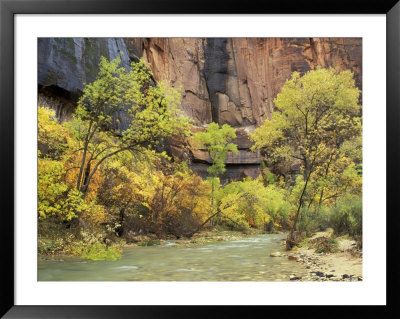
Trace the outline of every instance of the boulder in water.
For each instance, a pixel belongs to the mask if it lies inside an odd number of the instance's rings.
[[[293,281],[294,280],[299,280],[302,278],[295,275],[291,275],[290,274],[289,279]]]
[[[283,255],[282,256],[281,252],[274,252],[270,254],[270,257],[282,257]]]

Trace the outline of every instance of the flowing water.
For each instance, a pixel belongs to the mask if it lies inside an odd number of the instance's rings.
[[[283,247],[279,244],[286,235],[268,234],[239,240],[219,242],[197,247],[174,247],[173,241],[162,246],[140,247],[125,248],[121,259],[116,261],[88,261],[70,257],[63,257],[63,259],[42,259],[38,261],[38,281],[45,281],[288,281],[290,274],[302,275],[305,269],[299,263],[289,260],[285,257],[270,257],[270,252],[283,251]]]

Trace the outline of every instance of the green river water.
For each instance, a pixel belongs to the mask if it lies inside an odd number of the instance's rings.
[[[303,275],[305,271],[301,264],[289,260],[285,257],[270,257],[270,252],[283,251],[280,241],[287,235],[277,234],[268,234],[232,241],[224,241],[196,247],[174,247],[174,241],[161,246],[125,248],[121,259],[116,261],[89,261],[71,257],[66,257],[51,259],[38,259],[38,281],[45,281],[288,281],[291,274]]]

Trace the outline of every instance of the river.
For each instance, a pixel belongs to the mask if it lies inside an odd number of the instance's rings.
[[[88,261],[73,257],[66,257],[50,259],[38,259],[38,281],[45,281],[288,281],[291,274],[303,275],[305,270],[303,265],[293,261],[289,261],[286,257],[269,257],[270,253],[284,250],[280,243],[286,235],[278,234],[266,234],[233,241],[223,241],[196,247],[174,247],[174,242],[169,242],[165,245],[159,246],[125,248],[121,259],[116,261]]]

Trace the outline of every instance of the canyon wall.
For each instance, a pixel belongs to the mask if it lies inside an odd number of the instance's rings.
[[[247,137],[247,133],[263,123],[265,119],[270,118],[274,108],[273,100],[293,71],[304,73],[317,67],[334,67],[340,70],[351,69],[354,73],[357,86],[361,89],[362,83],[362,40],[357,38],[118,38],[41,38],[38,41],[38,72],[39,104],[53,107],[61,121],[68,119],[85,84],[94,80],[100,56],[105,56],[110,59],[121,57],[123,65],[128,68],[131,61],[137,61],[142,58],[149,63],[155,79],[180,90],[182,98],[181,109],[194,120],[195,125],[200,129],[212,121],[222,124],[226,123],[237,128],[239,155],[228,155],[226,179],[237,179],[247,176],[255,177],[259,174],[260,154],[248,151],[251,144]],[[200,175],[205,176],[205,171],[209,161],[208,154],[203,150],[193,149],[190,155],[192,166]],[[176,147],[174,152],[178,157],[182,155]]]
[[[38,38],[38,104],[51,107],[56,110],[57,117],[62,121],[67,120],[75,109],[76,103],[81,94],[86,84],[94,81],[96,77],[101,56],[105,56],[109,59],[114,59],[121,56],[122,63],[126,68],[130,67],[129,53],[122,38]]]
[[[142,57],[151,64],[151,68],[157,81],[163,81],[167,84],[177,88],[181,85],[182,109],[200,125],[206,124],[212,121],[222,124],[227,123],[236,127],[252,125],[260,126],[265,119],[270,117],[274,107],[273,101],[286,80],[294,70],[303,73],[318,67],[334,67],[340,70],[351,69],[355,74],[357,85],[361,88],[361,75],[362,54],[361,39],[347,38],[213,38],[206,39],[195,38],[153,38],[149,39],[125,39],[128,50]]]

